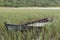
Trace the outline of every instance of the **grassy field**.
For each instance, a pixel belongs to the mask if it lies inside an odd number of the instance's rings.
[[[46,32],[44,35],[45,37],[44,36],[45,40],[60,40],[59,38],[60,34],[60,10],[56,9],[57,10],[53,9],[48,10],[50,9],[16,9],[10,8],[12,9],[8,8],[0,8],[0,33],[1,37],[0,35],[0,40],[32,40],[31,37],[32,39],[32,34],[33,32],[32,31],[30,32],[25,33],[27,34],[27,38],[25,39],[23,38],[25,38],[22,33],[18,32],[13,32],[12,34],[8,34],[4,25],[4,22],[15,24],[20,24],[31,21],[36,20],[41,18],[50,17],[54,17],[56,19],[54,21],[56,22],[52,22],[52,24],[48,26],[46,26],[47,31]],[[40,36],[40,40],[43,40],[42,36],[43,32],[42,32]],[[17,33],[17,37],[16,35]],[[34,32],[34,34],[35,34],[35,33]]]

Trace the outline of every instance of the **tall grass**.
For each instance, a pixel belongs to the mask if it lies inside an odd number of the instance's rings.
[[[36,20],[41,18],[50,17],[54,17],[55,18],[54,23],[53,21],[50,25],[44,26],[44,29],[43,27],[40,33],[39,31],[39,39],[42,40],[59,40],[60,32],[60,17],[59,13],[60,15],[60,10],[53,10],[43,9],[45,10],[41,9],[11,9],[7,8],[9,9],[4,8],[6,9],[2,8],[0,10],[0,40],[35,40],[36,36],[36,29],[31,30],[26,32],[23,32],[23,33],[19,31],[15,32],[7,32],[6,28],[4,24],[4,22],[15,24],[21,24],[27,22]]]

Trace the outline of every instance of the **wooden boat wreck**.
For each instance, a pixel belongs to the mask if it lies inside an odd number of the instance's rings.
[[[11,30],[20,31],[24,31],[29,30],[35,28],[41,28],[46,25],[49,23],[47,22],[52,22],[54,18],[45,18],[37,20],[30,22],[29,22],[22,24],[18,25],[14,24],[10,24],[6,22],[4,23],[6,28],[8,29],[6,30]]]

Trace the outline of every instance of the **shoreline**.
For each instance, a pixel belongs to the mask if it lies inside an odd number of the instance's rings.
[[[60,7],[0,7],[0,9],[60,9]]]

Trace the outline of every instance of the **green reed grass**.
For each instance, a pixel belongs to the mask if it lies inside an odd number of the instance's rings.
[[[1,31],[0,36],[0,40],[34,40],[34,39],[36,35],[36,29],[35,29],[22,33],[20,31],[14,32],[7,32],[6,27],[5,28],[4,22],[15,24],[21,24],[27,22],[32,21],[43,18],[48,17],[54,17],[55,18],[54,22],[53,22],[49,25],[44,26],[40,33],[40,37],[39,35],[40,39],[41,40],[59,40],[60,32],[60,10],[55,10],[41,9],[12,9],[6,8],[8,9],[4,8],[1,8],[0,11],[0,33]]]

